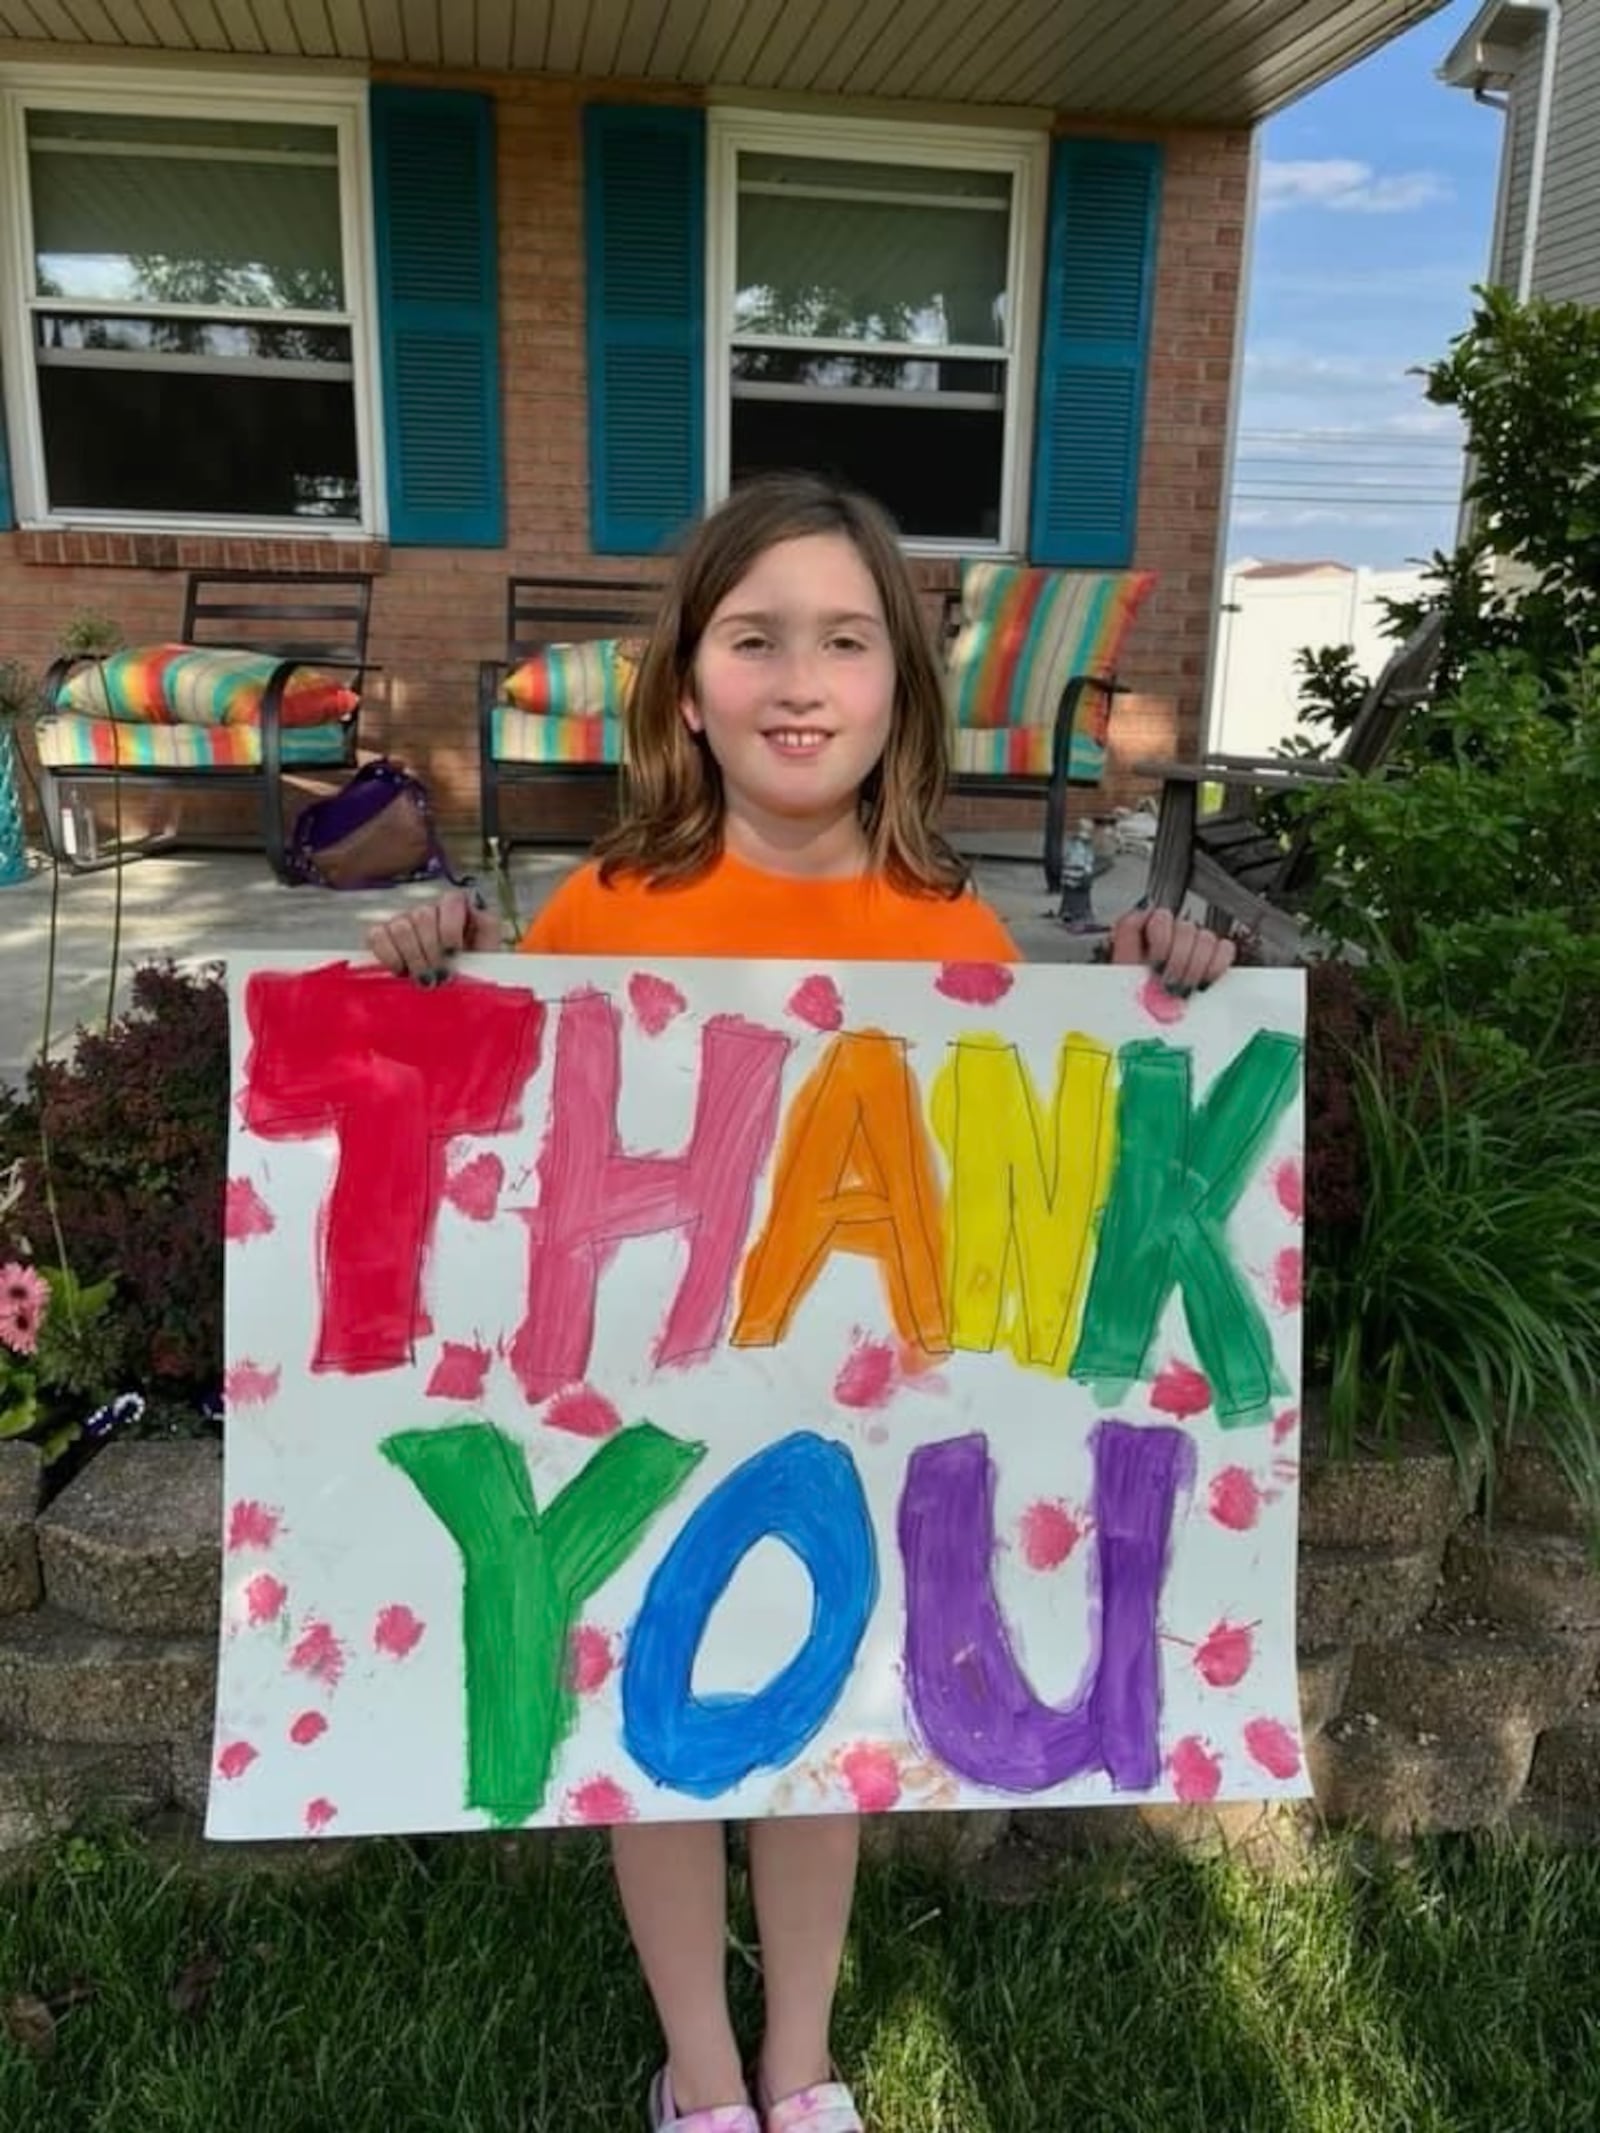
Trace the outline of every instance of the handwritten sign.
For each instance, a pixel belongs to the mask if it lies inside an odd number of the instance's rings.
[[[920,1807],[1262,1797],[1304,1791],[1294,1663],[1302,992],[1295,976],[1249,971],[1184,1004],[1139,972],[1046,968],[587,963],[492,957],[431,991],[356,965],[239,957],[231,969],[235,1086],[228,1206],[226,1525],[220,1690],[208,1831],[229,1838]]]

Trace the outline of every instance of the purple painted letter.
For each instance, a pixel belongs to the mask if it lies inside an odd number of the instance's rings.
[[[1037,1700],[1019,1667],[997,1600],[992,1577],[994,1468],[982,1433],[919,1448],[911,1454],[897,1520],[906,1578],[906,1678],[917,1725],[928,1750],[968,1781],[1014,1792],[1043,1791],[1091,1769],[1103,1768],[1120,1790],[1148,1790],[1159,1774],[1158,1608],[1177,1491],[1193,1479],[1192,1441],[1172,1428],[1139,1429],[1108,1420],[1093,1432],[1094,1484],[1093,1513],[1101,1607],[1098,1651],[1075,1701],[1061,1709]]]
[[[676,1228],[687,1233],[689,1259],[655,1350],[657,1364],[689,1361],[715,1348],[727,1317],[733,1276],[751,1217],[755,1184],[774,1139],[787,1039],[731,1015],[705,1022],[694,1121],[687,1148],[678,1156],[624,1154],[616,1118],[620,1071],[620,1015],[603,994],[581,991],[564,1001],[557,1033],[549,1124],[538,1164],[540,1204],[523,1215],[531,1231],[526,1314],[510,1351],[510,1363],[529,1401],[538,1402],[586,1375],[593,1339],[596,1290],[600,1274],[622,1240]]]

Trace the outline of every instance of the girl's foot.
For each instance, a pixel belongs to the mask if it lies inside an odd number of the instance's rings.
[[[864,2133],[863,2124],[850,2089],[838,2080],[804,2088],[784,2098],[763,2104],[764,2133]]]
[[[762,2133],[760,2119],[748,2105],[717,2106],[678,2115],[667,2072],[664,2067],[655,2076],[650,2089],[648,2111],[649,2133]]]

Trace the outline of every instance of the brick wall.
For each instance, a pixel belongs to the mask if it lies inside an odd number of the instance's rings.
[[[637,570],[623,560],[594,565],[588,551],[580,110],[593,89],[575,83],[498,77],[488,84],[497,95],[508,550],[357,550],[331,544],[72,534],[0,536],[0,652],[42,662],[65,616],[86,606],[113,616],[131,641],[163,637],[178,626],[182,570],[193,566],[322,568],[349,562],[376,569],[372,654],[385,671],[364,720],[364,741],[400,754],[428,777],[447,825],[468,826],[476,806],[475,662],[496,653],[503,629],[503,580],[512,571]],[[1111,799],[1131,796],[1127,767],[1139,754],[1191,751],[1197,743],[1211,608],[1234,313],[1243,250],[1248,138],[1244,133],[1189,133],[1169,137],[1141,494],[1138,562],[1160,573],[1159,588],[1140,620],[1124,676],[1142,695],[1114,736]]]

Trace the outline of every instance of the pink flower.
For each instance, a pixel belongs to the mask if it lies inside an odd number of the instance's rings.
[[[19,1355],[31,1355],[36,1352],[38,1331],[49,1302],[50,1294],[48,1284],[34,1269],[12,1262],[0,1268],[0,1342]]]

